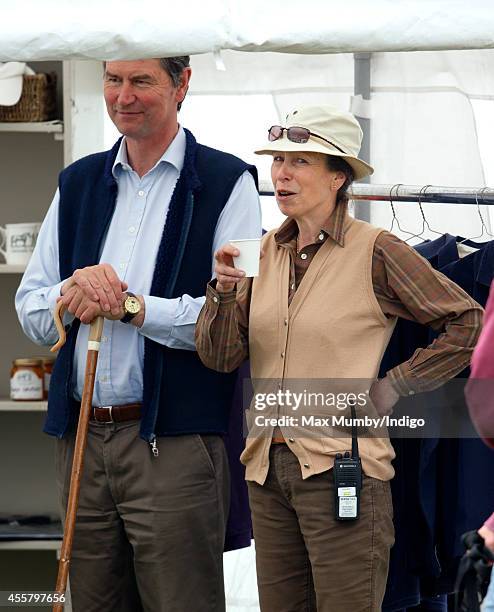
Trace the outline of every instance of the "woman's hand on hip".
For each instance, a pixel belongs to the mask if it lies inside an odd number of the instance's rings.
[[[370,398],[375,407],[377,412],[380,416],[391,415],[393,411],[393,408],[399,399],[399,395],[393,387],[388,379],[385,377],[373,383],[369,392]]]

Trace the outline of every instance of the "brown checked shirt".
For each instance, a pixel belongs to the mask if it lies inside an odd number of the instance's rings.
[[[437,271],[409,245],[387,231],[383,231],[376,239],[372,262],[372,281],[375,294],[384,315],[388,317],[399,317],[432,327],[436,331],[444,330],[429,346],[416,350],[412,357],[388,372],[387,376],[395,389],[402,396],[436,388],[460,372],[469,365],[471,354],[480,333],[483,309],[457,285]],[[217,293],[214,280],[209,284],[205,303],[196,325],[196,344],[202,360],[208,367],[220,371],[231,371],[249,357],[248,340],[249,314],[252,280],[248,278],[240,282],[237,291]],[[345,242],[344,225],[346,206],[338,206],[318,235],[315,242],[297,252],[296,242],[298,227],[294,220],[288,219],[281,225],[276,235],[276,243],[289,251],[291,264],[289,297],[291,301],[315,254],[324,241],[333,240],[343,247]]]

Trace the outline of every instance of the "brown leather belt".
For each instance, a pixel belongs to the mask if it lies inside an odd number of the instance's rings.
[[[122,422],[133,420],[137,420],[141,418],[142,403],[134,403],[130,404],[111,406],[106,406],[92,407],[90,420],[103,423]]]

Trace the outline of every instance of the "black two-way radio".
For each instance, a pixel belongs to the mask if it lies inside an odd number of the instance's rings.
[[[355,410],[353,402],[351,403],[352,431],[352,445],[351,456],[349,450],[342,454],[340,453],[336,454],[333,471],[334,475],[335,503],[335,519],[341,521],[358,520],[360,512],[360,497],[362,485],[362,473],[361,460],[359,455],[357,433],[355,422]]]

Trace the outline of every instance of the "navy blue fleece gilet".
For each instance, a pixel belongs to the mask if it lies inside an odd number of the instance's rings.
[[[148,262],[155,267],[150,295],[166,298],[176,298],[186,293],[195,298],[203,295],[211,275],[213,238],[218,219],[237,180],[245,170],[249,170],[257,182],[256,168],[233,156],[198,144],[191,133],[186,130],[186,149],[183,168],[171,199],[156,262]],[[143,412],[140,436],[149,441],[156,436],[196,433],[225,433],[228,428],[228,416],[237,373],[225,374],[212,371],[203,366],[196,352],[169,348],[146,338],[143,381]],[[60,200],[59,226],[60,274],[62,279],[69,277],[76,269],[98,263],[104,239],[115,208],[117,193],[117,184],[111,171],[119,146],[119,141],[110,151],[94,154],[77,161],[61,172],[59,180]],[[48,412],[44,431],[61,438],[75,422],[78,407],[71,395],[73,357],[79,322],[75,321],[68,333],[67,340],[56,361],[50,385]]]

